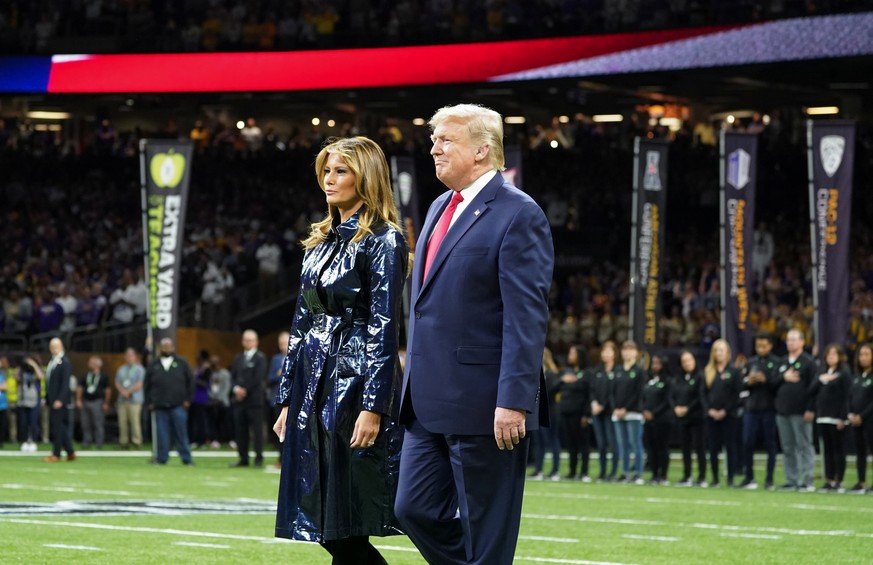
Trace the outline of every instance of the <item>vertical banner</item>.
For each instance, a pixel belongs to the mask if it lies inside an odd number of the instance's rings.
[[[410,157],[395,156],[390,159],[391,170],[395,199],[410,249],[414,249],[415,241],[420,229],[420,223],[418,193],[416,182],[416,175],[414,159]]]
[[[143,139],[140,143],[140,153],[145,265],[148,293],[148,334],[156,347],[161,338],[170,337],[175,341],[177,325],[178,303],[184,229],[193,145],[189,142]]]
[[[654,346],[658,343],[661,314],[661,268],[665,237],[668,142],[661,140],[652,140],[636,137],[634,144],[634,161],[631,254],[631,279],[629,313],[634,341],[642,348]]]
[[[751,355],[754,332],[750,321],[751,311],[750,276],[752,272],[752,262],[754,247],[754,216],[758,138],[755,134],[722,131],[720,137],[720,194],[721,336],[727,340],[735,354]]]
[[[513,145],[504,147],[505,170],[502,173],[503,177],[511,184],[524,191],[522,168],[522,156],[520,146]]]
[[[815,121],[809,120],[807,129],[811,243],[813,294],[815,317],[815,343],[821,352],[827,344],[834,343],[845,345],[848,328],[849,290],[849,245],[855,138],[855,123],[850,121]]]

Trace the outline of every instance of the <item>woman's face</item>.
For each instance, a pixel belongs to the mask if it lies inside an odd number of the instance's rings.
[[[325,167],[322,172],[324,189],[328,205],[334,206],[342,212],[354,210],[360,204],[361,200],[356,191],[356,176],[347,165],[343,157],[336,154],[330,154],[325,163]]]
[[[637,361],[637,356],[638,352],[636,348],[632,347],[623,347],[621,351],[621,355],[623,362],[628,363]]]
[[[836,367],[839,363],[839,355],[836,349],[832,348],[827,351],[825,360],[828,367]]]
[[[567,358],[567,362],[572,366],[576,366],[578,363],[578,355],[576,347],[571,347],[568,351]]]
[[[868,347],[864,347],[859,350],[858,355],[858,360],[861,367],[865,369],[869,369],[873,363],[873,351]]]
[[[605,364],[614,364],[615,360],[615,350],[611,347],[604,347],[601,351],[601,361]]]
[[[727,346],[722,342],[716,342],[713,346],[713,358],[716,363],[725,363],[728,361],[728,357]]]
[[[683,370],[687,373],[693,372],[696,367],[696,361],[693,355],[688,352],[684,352],[681,356],[680,362]]]
[[[660,374],[663,370],[663,364],[662,360],[658,357],[652,357],[651,368],[652,372],[656,374]]]

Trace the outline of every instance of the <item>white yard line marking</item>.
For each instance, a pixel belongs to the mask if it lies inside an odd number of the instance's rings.
[[[158,482],[142,481],[129,481],[125,484],[132,486],[145,486],[149,487],[154,486],[162,486],[162,483]]]
[[[782,540],[782,536],[778,535],[758,534],[733,533],[727,532],[722,532],[719,536],[723,537],[742,538],[753,539]]]
[[[69,549],[91,551],[102,551],[102,549],[96,547],[75,545],[59,544],[43,544],[44,547],[62,549]]]
[[[536,557],[520,556],[516,556],[514,561],[527,561],[545,563],[567,564],[572,565],[633,565],[631,564],[599,561],[566,559],[550,558]]]
[[[194,547],[206,548],[225,549],[229,549],[232,547],[228,545],[213,544],[205,543],[187,542],[181,541],[179,542],[173,542],[173,545],[179,546]]]
[[[856,513],[873,513],[873,508],[863,508],[847,506],[814,505],[808,504],[790,504],[785,507],[802,510],[821,511],[849,512]]]
[[[733,501],[727,501],[707,499],[691,499],[659,497],[628,497],[601,495],[554,493],[525,493],[526,496],[551,498],[594,500],[618,500],[638,502],[641,500],[651,503],[715,506],[743,506],[743,502]]]
[[[0,484],[0,488],[15,490],[31,490],[52,492],[75,493],[97,494],[119,496],[135,496],[135,493],[128,491],[119,491],[95,489],[89,489],[69,487],[44,487],[10,483],[8,484]]]
[[[535,536],[530,536],[520,535],[519,539],[534,541],[544,541],[556,543],[578,543],[580,540],[573,538],[559,538],[555,537]]]
[[[637,534],[622,534],[622,538],[640,540],[662,541],[669,542],[675,542],[680,541],[680,538],[675,537],[663,536],[635,535]]]
[[[525,513],[521,516],[528,519],[613,524],[657,526],[676,528],[692,528],[710,530],[721,530],[729,532],[764,532],[772,534],[781,534],[797,536],[853,537],[873,538],[873,533],[861,533],[850,530],[795,530],[784,528],[753,526],[739,526],[703,523],[681,523],[650,520],[641,520],[576,516],[529,514]]]
[[[379,545],[375,545],[376,548],[382,550],[419,553],[416,548],[412,548],[397,546]]]

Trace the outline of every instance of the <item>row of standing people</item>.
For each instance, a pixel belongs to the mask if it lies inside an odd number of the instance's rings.
[[[776,457],[780,443],[783,451],[785,482],[779,489],[813,491],[816,434],[823,444],[824,481],[822,490],[842,492],[846,466],[846,436],[851,429],[857,455],[857,483],[848,490],[858,493],[866,492],[867,453],[873,452],[873,349],[869,343],[858,348],[855,373],[847,366],[840,346],[828,345],[819,363],[805,349],[803,333],[793,329],[786,337],[787,356],[773,356],[774,337],[765,333],[755,336],[755,355],[744,363],[732,363],[731,345],[721,338],[712,345],[707,364],[699,371],[696,355],[687,350],[680,354],[680,373],[675,377],[668,376],[663,358],[653,354],[647,371],[640,364],[640,352],[635,343],[626,340],[619,349],[612,341],[601,347],[601,364],[586,370],[579,369],[579,349],[573,346],[568,355],[568,369],[560,372],[548,352],[543,356],[552,409],[562,425],[539,431],[535,441],[533,477],[541,478],[546,451],[554,455],[551,478],[558,479],[558,463],[562,442],[568,451],[570,467],[567,477],[590,481],[589,469],[591,428],[595,439],[601,480],[623,480],[643,483],[644,448],[654,483],[667,483],[670,439],[678,435],[682,453],[682,486],[717,486],[726,475],[727,486],[758,487],[754,466],[755,449],[762,444],[767,454],[764,488],[775,488]],[[726,469],[720,470],[720,453],[726,453]],[[707,482],[707,451],[712,478]]]

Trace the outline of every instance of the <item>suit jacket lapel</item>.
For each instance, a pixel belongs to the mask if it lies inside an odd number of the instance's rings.
[[[488,208],[487,203],[495,198],[498,190],[504,182],[502,175],[498,173],[480,192],[469,204],[455,221],[446,234],[435,256],[427,277],[422,283],[419,297],[425,291],[438,272],[452,250],[474,223],[484,216]]]
[[[417,299],[421,289],[423,280],[423,271],[427,253],[427,245],[434,228],[447,204],[451,196],[451,190],[442,195],[435,201],[435,205],[432,209],[438,211],[429,215],[426,219],[416,244],[415,257],[412,274],[413,292],[412,297],[413,301]]]

